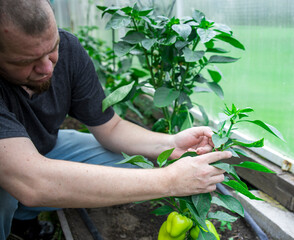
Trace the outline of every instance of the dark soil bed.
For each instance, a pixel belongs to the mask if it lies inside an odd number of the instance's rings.
[[[86,209],[91,220],[97,229],[101,237],[105,240],[127,239],[130,240],[157,240],[157,234],[161,225],[165,220],[167,216],[156,216],[150,213],[154,207],[148,202],[139,204],[134,204],[134,203],[104,208]],[[222,240],[256,240],[258,239],[255,234],[242,218],[240,218],[232,224],[232,230],[224,229],[220,231],[220,223],[214,223]],[[73,236],[75,240],[94,239],[81,217],[77,209],[64,209]],[[219,210],[216,206],[212,206],[215,210]]]

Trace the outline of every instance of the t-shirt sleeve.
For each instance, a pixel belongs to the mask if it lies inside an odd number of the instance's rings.
[[[0,139],[16,137],[26,137],[30,138],[26,130],[22,124],[18,121],[14,113],[10,112],[4,102],[1,96],[0,97]]]
[[[74,42],[74,53],[73,61],[74,73],[72,79],[72,87],[71,106],[69,114],[70,116],[74,117],[83,123],[89,126],[93,126],[100,125],[107,122],[113,117],[114,113],[113,109],[109,108],[104,112],[102,112],[102,102],[105,97],[103,89],[99,80],[92,61],[86,52],[77,39]]]

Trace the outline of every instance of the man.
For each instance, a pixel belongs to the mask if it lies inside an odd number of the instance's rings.
[[[208,153],[213,147],[211,139],[212,131],[206,127],[192,128],[175,135],[168,135],[149,131],[123,120],[110,108],[102,114],[101,105],[104,95],[90,59],[75,37],[64,31],[58,30],[51,7],[47,0],[0,0],[0,239],[6,239],[9,234],[13,217],[17,221],[29,222],[36,218],[47,207],[61,208],[66,207],[98,207],[170,196],[182,196],[213,191],[218,183],[224,180],[223,171],[208,164],[231,156],[230,152],[218,152]],[[134,169],[113,167],[116,162],[122,159],[119,153],[140,154],[150,158],[156,158],[162,151],[175,148],[171,158],[177,158],[187,151],[195,151],[202,155],[194,158],[186,157],[165,168],[157,169]],[[74,131],[58,130],[67,114],[86,124],[92,134],[85,134]]]

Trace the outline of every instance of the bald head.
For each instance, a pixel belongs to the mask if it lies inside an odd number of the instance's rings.
[[[48,27],[50,23],[50,18],[54,17],[53,12],[50,5],[49,0],[0,0],[0,51],[3,51],[4,46],[1,43],[2,37],[4,33],[6,27],[12,26],[16,28],[27,35],[36,36],[44,32]]]

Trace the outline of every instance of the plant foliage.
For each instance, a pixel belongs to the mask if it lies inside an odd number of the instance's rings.
[[[153,130],[170,133],[174,133],[192,126],[194,119],[188,110],[193,106],[190,96],[193,92],[213,92],[222,99],[224,94],[220,84],[223,74],[215,65],[233,63],[239,59],[227,55],[228,50],[218,47],[222,43],[226,43],[228,47],[232,47],[244,50],[244,46],[237,39],[233,37],[233,32],[229,27],[223,24],[219,24],[207,19],[203,13],[197,10],[193,11],[192,16],[181,19],[174,17],[169,18],[164,16],[153,16],[153,9],[140,9],[136,3],[133,7],[113,7],[97,6],[98,9],[102,11],[102,17],[108,14],[110,18],[106,26],[107,29],[117,29],[122,28],[126,29],[126,33],[119,41],[114,44],[114,52],[117,57],[127,56],[138,59],[141,64],[141,70],[148,73],[148,75],[138,79],[129,91],[135,90],[141,93],[150,94],[146,89],[151,89],[154,93],[153,101],[155,106],[161,109],[164,115],[164,119],[159,119]],[[104,104],[104,108],[119,102],[129,93],[123,90],[120,97],[116,96],[115,100],[109,100],[115,96],[108,96]],[[206,120],[207,116],[202,106],[197,105],[205,117]],[[126,86],[130,82],[125,82]]]

